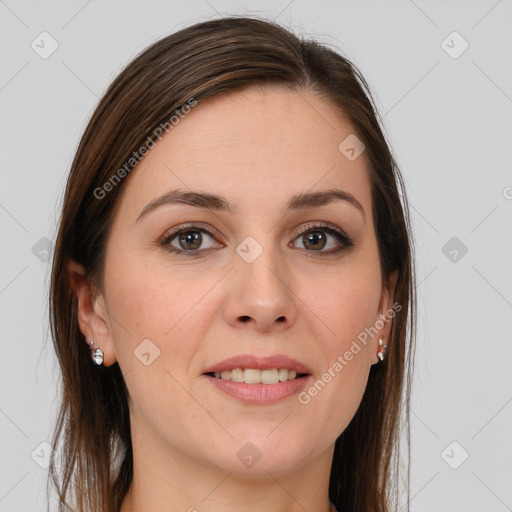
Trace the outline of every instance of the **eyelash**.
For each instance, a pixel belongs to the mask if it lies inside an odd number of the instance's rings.
[[[317,231],[324,231],[335,237],[342,247],[334,250],[326,251],[316,251],[305,249],[303,251],[314,253],[314,257],[318,256],[322,257],[337,254],[355,245],[349,236],[345,234],[342,230],[325,223],[314,223],[308,224],[306,228],[297,234],[294,241],[299,237],[307,233]],[[196,224],[187,224],[182,226],[167,233],[163,236],[159,244],[164,247],[171,253],[177,254],[181,256],[194,256],[206,251],[210,251],[212,249],[190,250],[178,249],[170,245],[170,242],[178,235],[184,232],[194,231],[205,232],[209,234],[213,239],[219,235],[213,230],[205,226],[200,226]]]

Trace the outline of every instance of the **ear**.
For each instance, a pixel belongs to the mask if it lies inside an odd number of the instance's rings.
[[[394,311],[393,307],[395,290],[398,277],[398,270],[394,270],[389,276],[387,283],[382,285],[382,291],[377,313],[374,324],[378,331],[374,338],[373,351],[371,364],[375,364],[381,361],[380,360],[377,355],[379,349],[379,345],[378,341],[381,336],[383,340],[383,345],[387,345],[389,350],[391,326]],[[387,350],[382,347],[382,351],[386,357]]]
[[[116,356],[112,342],[110,325],[105,302],[103,295],[92,288],[85,278],[85,272],[83,266],[71,260],[67,266],[69,281],[78,300],[78,315],[79,327],[85,338],[88,348],[90,348],[89,342],[94,340],[94,349],[101,348],[104,353],[104,366],[110,366],[116,362]]]

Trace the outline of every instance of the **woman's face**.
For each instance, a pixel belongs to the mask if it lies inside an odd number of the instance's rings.
[[[370,184],[364,153],[354,159],[352,127],[333,106],[310,92],[287,92],[279,88],[251,89],[216,96],[196,106],[150,150],[123,183],[106,252],[104,293],[94,301],[94,313],[81,328],[105,352],[105,366],[118,361],[129,391],[133,443],[153,458],[212,466],[235,472],[284,474],[316,460],[331,459],[334,442],[352,419],[362,399],[371,365],[377,363],[378,338],[381,333],[387,341],[390,322],[374,336],[361,334],[375,325],[393,304],[394,280],[388,289],[382,286],[377,244],[373,226]],[[282,356],[298,361],[307,377],[277,384],[238,383],[241,378],[276,379],[276,371],[228,372],[228,368],[284,370],[294,366]],[[150,203],[175,190],[185,195],[180,201],[164,202],[140,215]],[[243,359],[225,366],[224,380],[205,373],[235,355]],[[219,197],[207,201],[193,194]],[[317,195],[338,190],[340,196]],[[354,200],[340,199],[342,194],[350,194]]]

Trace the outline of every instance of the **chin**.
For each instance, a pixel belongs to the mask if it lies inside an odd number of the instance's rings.
[[[275,426],[270,429],[256,432],[255,435],[235,436],[221,447],[223,453],[209,453],[212,464],[224,470],[245,475],[262,476],[268,478],[268,473],[274,475],[291,473],[295,471],[306,463],[305,459],[311,449],[311,439],[304,439],[304,442],[297,442],[297,437],[283,429],[280,436],[277,432],[270,433]]]

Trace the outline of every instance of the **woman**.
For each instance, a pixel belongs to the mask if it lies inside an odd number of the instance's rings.
[[[51,330],[63,377],[63,397],[53,445],[62,456],[51,460],[50,475],[58,490],[61,510],[134,512],[187,511],[392,511],[397,506],[400,414],[408,415],[415,319],[413,253],[406,196],[399,171],[381,130],[368,87],[356,68],[346,58],[314,41],[302,40],[274,23],[253,18],[233,17],[196,24],[158,41],[133,60],[112,83],[88,123],[70,171],[53,262],[50,295]]]

